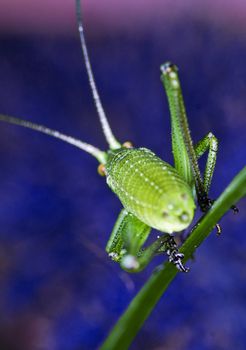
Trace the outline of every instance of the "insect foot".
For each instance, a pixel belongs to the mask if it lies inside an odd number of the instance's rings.
[[[217,236],[220,236],[222,232],[222,228],[221,228],[220,224],[217,223],[216,225],[217,233],[216,232]],[[239,210],[237,206],[233,205],[229,208],[232,210],[234,214],[238,214],[239,212]]]
[[[166,252],[168,256],[168,261],[174,264],[179,271],[187,273],[189,270],[189,268],[183,265],[182,260],[184,258],[184,254],[180,253],[174,240],[173,237],[171,237],[168,243],[169,247]]]
[[[216,231],[217,229],[216,235],[219,236],[220,236],[222,232],[222,228],[221,228],[220,224],[217,223],[216,226]]]
[[[112,252],[107,255],[114,261],[118,262],[120,259],[120,255],[119,257],[118,253]]]
[[[199,197],[199,205],[202,212],[206,213],[212,206],[215,201],[207,197],[207,195],[203,195]],[[222,228],[221,228],[220,224],[217,223],[215,227],[216,227],[217,232],[216,233],[217,236],[220,236],[222,232]]]
[[[207,195],[201,195],[198,200],[200,208],[202,212],[207,212],[211,207],[215,201],[215,200],[208,198]],[[222,232],[222,228],[221,228],[220,224],[217,223],[215,227],[216,227],[217,232],[216,233],[217,236],[220,236]],[[238,206],[232,205],[230,209],[232,210],[234,214],[238,214],[239,212]]]
[[[168,249],[167,254],[169,257],[169,262],[173,263],[179,271],[187,273],[189,270],[189,268],[183,265],[182,260],[184,258],[184,254],[180,253],[176,250],[171,251],[169,250]]]
[[[237,206],[233,205],[231,206],[231,210],[233,210],[234,214],[238,214],[239,212],[239,208]]]

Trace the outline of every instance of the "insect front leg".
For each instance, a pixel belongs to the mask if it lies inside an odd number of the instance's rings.
[[[147,239],[152,228],[145,224],[132,214],[127,212],[125,209],[122,209],[115,224],[109,240],[106,247],[106,250],[111,258],[115,261],[120,263],[121,267],[128,272],[139,272],[151,261],[163,244],[163,242],[159,239],[148,247],[143,250],[143,246]]]
[[[113,228],[113,230],[107,243],[106,250],[106,251],[109,255],[114,261],[119,262],[124,254],[125,249],[124,246],[124,240],[125,240],[124,236],[128,218],[128,212],[124,209],[122,209]]]
[[[122,209],[115,224],[109,240],[106,247],[106,251],[113,260],[120,263],[122,268],[128,271],[135,272],[140,270],[151,260],[152,256],[149,256],[149,259],[143,267],[143,262],[138,259],[141,254],[141,249],[143,245],[147,239],[151,230],[149,226],[145,224],[135,217],[133,214],[129,213],[124,209]]]
[[[178,252],[177,246],[173,238],[168,234],[164,234],[157,239],[157,240],[147,247],[142,248],[149,235],[151,228],[136,218],[133,214],[129,213],[124,209],[122,209],[116,222],[106,247],[106,251],[113,260],[120,263],[121,267],[128,272],[138,272],[145,268],[155,255],[166,253],[169,259],[180,271],[187,272],[188,270],[183,266],[181,261],[184,256]]]

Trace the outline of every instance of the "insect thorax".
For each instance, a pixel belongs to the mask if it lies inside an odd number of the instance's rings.
[[[109,152],[106,167],[107,183],[112,190],[116,193],[126,210],[132,213],[142,221],[148,225],[164,232],[168,232],[179,231],[188,226],[192,219],[195,205],[190,188],[186,182],[182,179],[174,168],[167,163],[163,161],[152,152],[146,148],[130,149],[122,148],[117,150]],[[184,219],[180,220],[181,216]]]

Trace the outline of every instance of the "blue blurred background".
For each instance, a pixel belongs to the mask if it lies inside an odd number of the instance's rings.
[[[97,175],[97,162],[86,154],[62,142],[22,128],[1,124],[0,129],[0,316],[0,350],[75,350],[97,349],[117,319],[160,261],[156,260],[144,271],[136,275],[128,275],[106,257],[104,248],[121,206],[118,200],[105,185],[105,179]],[[239,170],[245,165],[246,103],[246,12],[242,2],[208,2],[207,12],[190,0],[182,7],[180,1],[149,2],[144,12],[144,3],[140,0],[133,4],[126,1],[122,14],[116,3],[108,1],[84,5],[87,39],[94,72],[105,108],[115,135],[123,142],[129,139],[136,145],[150,148],[166,161],[172,163],[169,113],[166,98],[159,77],[159,65],[170,59],[178,65],[193,137],[196,142],[211,130],[220,140],[217,165],[210,195],[216,198]],[[43,124],[84,140],[102,148],[106,147],[92,100],[82,59],[75,21],[73,1],[57,4],[50,1],[51,11],[48,3],[28,17],[28,9],[15,7],[18,3],[1,4],[2,15],[0,45],[0,112]],[[219,238],[213,233],[197,252],[189,274],[179,274],[146,323],[130,349],[179,350],[214,350],[245,349],[246,339],[246,247],[245,228],[246,200],[239,203],[240,214],[236,216],[230,211],[221,222],[223,233]],[[62,15],[67,11],[69,20],[64,24]]]

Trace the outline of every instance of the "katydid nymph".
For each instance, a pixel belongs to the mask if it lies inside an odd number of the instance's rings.
[[[135,148],[128,142],[122,143],[117,140],[113,134],[103,108],[95,82],[86,45],[82,20],[80,1],[76,1],[78,27],[84,60],[92,94],[103,132],[109,147],[105,152],[94,146],[41,125],[34,124],[28,121],[0,114],[0,120],[32,129],[62,140],[79,148],[95,157],[99,163],[98,172],[105,177],[106,182],[113,192],[117,195],[123,206],[114,227],[106,247],[106,251],[111,258],[120,264],[122,268],[130,272],[137,272],[143,269],[152,259],[156,255],[166,252],[170,261],[180,270],[185,272],[189,270],[182,264],[183,255],[179,253],[173,235],[186,229],[192,222],[197,203],[201,210],[205,212],[209,209],[212,203],[208,196],[210,186],[214,170],[218,145],[216,137],[210,133],[194,146],[191,138],[183,100],[177,67],[169,62],[161,65],[161,79],[165,88],[171,113],[172,145],[174,160],[174,167],[159,158],[151,151],[145,148]],[[144,246],[152,228],[161,231],[161,236],[148,247]],[[199,170],[198,159],[208,150],[208,157],[203,177]]]

